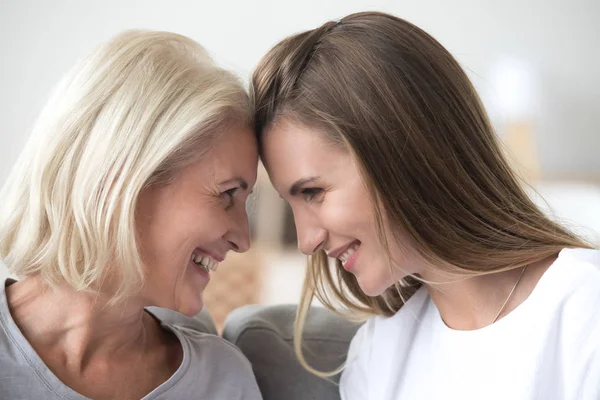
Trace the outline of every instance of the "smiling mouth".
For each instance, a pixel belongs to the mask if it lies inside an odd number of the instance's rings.
[[[192,262],[198,266],[207,273],[211,271],[216,271],[219,263],[214,259],[210,256],[198,253],[193,253],[191,258]]]
[[[356,243],[352,244],[349,248],[337,257],[342,263],[344,266],[347,262],[358,249],[360,247],[360,243],[356,242]]]

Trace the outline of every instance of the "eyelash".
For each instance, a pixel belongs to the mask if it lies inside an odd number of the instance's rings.
[[[310,202],[314,200],[315,196],[316,196],[323,192],[323,190],[319,188],[305,188],[301,190],[302,197],[303,196],[305,201]]]
[[[225,209],[228,209],[232,207],[234,202],[234,196],[237,191],[239,188],[236,187],[228,190],[222,193],[222,195],[227,197],[228,198],[228,202],[226,206],[225,205]]]

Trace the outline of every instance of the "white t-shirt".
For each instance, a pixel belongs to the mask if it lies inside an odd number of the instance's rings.
[[[454,400],[600,400],[600,250],[565,249],[544,274],[527,300],[506,316],[492,325],[473,331],[456,331],[446,326],[426,289],[422,287],[392,318],[374,317],[359,329],[351,344],[346,367],[340,380],[340,392],[343,400]]]

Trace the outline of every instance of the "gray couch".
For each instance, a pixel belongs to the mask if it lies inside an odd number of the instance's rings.
[[[297,361],[293,347],[293,329],[296,310],[296,305],[261,306],[253,305],[240,308],[231,313],[225,323],[223,337],[238,347],[244,353],[251,363],[264,400],[329,400],[339,399],[338,387],[339,375],[328,380],[316,376],[306,371]],[[318,307],[312,307],[305,325],[303,341],[304,345],[304,355],[311,366],[322,371],[333,371],[345,361],[349,344],[360,324],[350,323],[331,311]]]

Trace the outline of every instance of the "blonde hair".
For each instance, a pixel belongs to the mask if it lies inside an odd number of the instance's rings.
[[[148,185],[165,183],[182,168],[205,154],[218,134],[231,125],[250,125],[251,112],[248,97],[241,83],[233,74],[215,66],[204,49],[191,39],[174,33],[146,31],[127,31],[117,36],[77,64],[60,83],[44,109],[17,163],[0,193],[0,255],[11,273],[23,278],[38,273],[51,285],[66,282],[75,289],[96,293],[108,278],[115,286],[112,299],[115,303],[143,286],[144,272],[136,238],[135,215],[136,203],[141,190]]]
[[[476,92],[460,65],[445,48],[425,32],[407,21],[383,13],[367,12],[349,15],[338,22],[328,22],[318,28],[286,38],[265,55],[252,76],[252,93],[255,110],[255,127],[260,139],[278,117],[290,118],[314,130],[326,140],[348,151],[356,162],[371,199],[379,238],[390,260],[389,243],[403,244],[398,238],[405,237],[424,260],[450,276],[476,276],[514,269],[548,258],[566,247],[590,247],[587,243],[544,215],[527,195],[506,162],[491,124]],[[361,291],[354,275],[344,270],[338,260],[334,272],[329,268],[326,253],[320,251],[310,257],[295,326],[295,351],[304,368],[320,376],[331,376],[341,369],[328,373],[315,370],[307,364],[302,352],[302,330],[314,295],[329,309],[338,311],[338,305],[358,316],[394,315],[423,283],[411,275],[378,296],[370,298]],[[391,238],[384,234],[384,215],[392,230]]]

